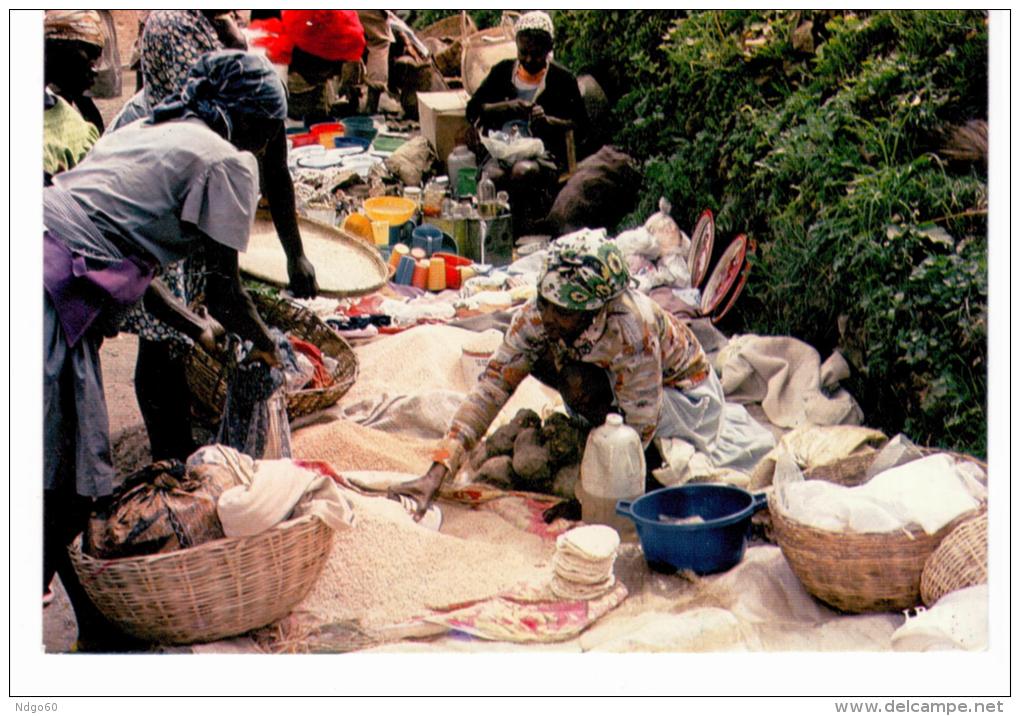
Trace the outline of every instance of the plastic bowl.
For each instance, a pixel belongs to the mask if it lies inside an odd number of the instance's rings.
[[[408,221],[412,216],[417,208],[417,204],[411,200],[403,197],[382,196],[367,198],[363,203],[363,211],[371,220],[386,221],[392,226],[398,226]]]
[[[756,495],[732,486],[708,484],[698,484],[658,489],[633,501],[619,500],[615,512],[634,521],[646,561],[653,570],[667,572],[691,570],[700,575],[722,572],[731,568],[743,558],[752,515],[768,503],[764,493]],[[704,521],[676,525],[672,520],[693,517]]]
[[[314,144],[318,144],[318,137],[310,133],[304,133],[302,134],[294,134],[289,136],[293,148],[297,148]]]
[[[374,140],[378,132],[371,117],[365,117],[358,116],[344,118],[340,120],[344,127],[344,135],[366,139],[370,143]]]
[[[336,136],[333,140],[333,146],[336,148],[351,148],[356,147],[363,151],[367,150],[371,143],[371,142],[363,138],[354,136]]]
[[[317,136],[324,133],[333,133],[341,135],[345,132],[345,126],[340,122],[324,122],[311,125],[307,131],[311,134]]]

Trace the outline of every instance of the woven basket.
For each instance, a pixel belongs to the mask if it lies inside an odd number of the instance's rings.
[[[974,512],[961,516],[931,536],[920,529],[887,533],[859,533],[827,531],[804,525],[783,516],[777,507],[774,493],[769,496],[772,532],[791,568],[810,594],[838,610],[850,613],[903,610],[921,604],[920,582],[926,562],[947,535],[962,523],[976,516]],[[851,471],[836,469],[842,478],[841,484],[860,484],[868,465],[852,456],[852,466],[860,471],[860,479],[850,476]],[[980,460],[965,455],[949,453],[958,459],[965,459],[983,466]],[[943,451],[923,449],[926,454]]]
[[[131,635],[156,643],[181,644],[209,641],[235,636],[271,623],[287,615],[307,595],[325,565],[331,551],[333,530],[316,517],[309,516],[289,521],[253,537],[220,539],[187,549],[156,555],[106,560],[91,557],[81,552],[81,534],[69,548],[70,559],[84,588],[100,612]]]
[[[922,571],[920,585],[920,595],[925,605],[930,607],[944,595],[956,590],[988,582],[988,520],[986,512],[977,518],[964,522],[946,536],[927,560]]]
[[[253,293],[252,298],[261,316],[268,325],[277,327],[317,346],[322,353],[338,362],[332,374],[333,383],[327,387],[294,391],[287,395],[287,413],[291,420],[325,409],[335,404],[350,388],[356,380],[358,372],[357,358],[347,341],[310,311],[284,298],[273,298]],[[192,413],[198,422],[210,427],[217,425],[222,414],[227,392],[227,377],[224,364],[196,344],[190,355],[186,369],[187,380],[192,394]]]

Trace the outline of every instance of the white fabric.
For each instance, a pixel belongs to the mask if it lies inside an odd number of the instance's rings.
[[[956,518],[978,508],[987,496],[986,489],[966,472],[958,470],[951,457],[945,454],[936,454],[883,472],[867,483],[856,487],[848,487],[821,480],[779,480],[777,467],[777,495],[783,514],[791,520],[820,529],[839,532],[886,532],[917,527],[932,535]]]
[[[980,651],[988,648],[988,584],[982,584],[948,593],[938,600],[930,609],[922,610],[915,616],[908,616],[905,623],[891,637],[892,648],[896,651],[916,651],[957,650]]]
[[[243,537],[259,534],[289,518],[312,514],[318,516],[332,528],[341,529],[353,524],[353,513],[350,506],[332,479],[295,465],[290,459],[258,461],[255,466],[255,473],[251,483],[224,491],[218,500],[217,512],[226,537]],[[304,503],[301,510],[295,511],[295,507],[307,494],[315,496]]]
[[[663,389],[663,403],[655,436],[668,467],[655,475],[666,484],[681,484],[697,472],[703,474],[725,469],[747,472],[776,445],[772,433],[752,418],[743,406],[725,402],[721,385],[713,370],[699,386],[687,391]],[[704,455],[704,460],[697,471],[692,471],[690,462],[679,463],[680,456],[690,452],[687,448],[672,442],[678,440],[687,443],[698,453]],[[667,462],[671,457],[675,462]]]

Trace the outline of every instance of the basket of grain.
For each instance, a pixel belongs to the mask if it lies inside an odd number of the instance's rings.
[[[80,534],[68,549],[76,574],[96,607],[110,620],[135,637],[158,643],[181,644],[212,641],[242,634],[283,618],[308,594],[323,569],[332,549],[333,530],[317,517],[307,516],[281,524],[252,537],[218,539],[190,548],[153,555],[104,560],[83,554]]]
[[[335,404],[350,388],[356,380],[358,372],[357,358],[347,341],[312,312],[285,298],[252,293],[252,299],[265,322],[314,345],[325,355],[337,363],[330,373],[331,383],[323,387],[298,389],[287,394],[287,413],[291,420],[322,410]],[[186,369],[186,376],[191,393],[192,413],[197,421],[208,426],[216,425],[221,417],[226,398],[229,375],[226,365],[196,344],[190,354]]]
[[[779,505],[778,497],[774,491],[768,496],[773,534],[792,570],[810,594],[839,611],[853,613],[901,610],[921,605],[921,577],[926,563],[947,535],[963,523],[975,517],[975,513],[961,515],[931,535],[918,528],[887,532],[858,533],[826,530],[803,524],[784,515]],[[984,466],[977,458],[951,453],[955,459],[963,459]],[[941,452],[925,449],[926,454]]]
[[[925,605],[931,607],[944,595],[956,590],[988,582],[988,518],[986,513],[961,524],[945,537],[926,562],[921,575],[920,594]]]

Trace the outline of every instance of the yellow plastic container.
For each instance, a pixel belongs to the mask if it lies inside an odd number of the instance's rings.
[[[358,213],[352,213],[347,216],[342,226],[343,230],[366,241],[366,243],[375,244],[371,222],[365,215]]]
[[[404,197],[386,196],[366,198],[363,203],[363,209],[368,218],[372,220],[385,221],[391,226],[398,226],[408,221],[413,215],[417,207],[415,202]]]

